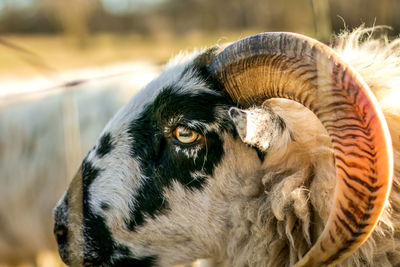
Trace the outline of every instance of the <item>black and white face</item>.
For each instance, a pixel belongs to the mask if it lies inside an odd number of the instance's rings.
[[[133,98],[130,103],[120,110],[106,127],[97,143],[84,159],[81,168],[55,210],[55,232],[61,257],[67,265],[102,266],[166,266],[218,255],[226,239],[230,213],[226,205],[237,193],[233,188],[240,187],[240,180],[261,167],[263,155],[243,143],[237,133],[235,126],[227,111],[233,105],[228,97],[216,89],[217,85],[208,77],[204,69],[192,63],[196,55],[190,55],[169,65],[161,75]]]

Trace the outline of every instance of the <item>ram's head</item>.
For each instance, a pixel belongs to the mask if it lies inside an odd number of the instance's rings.
[[[190,261],[199,258],[213,258],[230,266],[258,266],[296,263],[300,266],[318,266],[334,264],[347,257],[365,241],[377,223],[390,189],[393,164],[389,134],[382,114],[370,90],[357,73],[329,48],[319,42],[300,35],[287,33],[262,33],[222,47],[217,47],[180,58],[169,64],[161,75],[135,96],[107,125],[99,140],[84,160],[80,169],[55,211],[55,233],[63,261],[70,265],[101,266],[167,266]],[[289,105],[297,106],[297,102],[312,110],[330,135],[324,145],[332,148],[333,153],[312,162],[301,140],[296,140],[296,131],[283,110],[267,101],[273,98],[284,98],[292,100]],[[310,135],[313,130],[315,123],[310,121]],[[298,120],[302,120],[303,113],[298,112]],[[326,187],[320,179],[326,176]],[[308,132],[307,126],[303,126],[302,132]]]

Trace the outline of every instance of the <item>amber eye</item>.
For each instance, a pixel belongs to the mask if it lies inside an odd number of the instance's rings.
[[[192,130],[186,128],[182,126],[178,126],[174,131],[173,134],[176,139],[180,142],[185,144],[189,144],[194,142],[200,138],[201,136],[200,134]]]

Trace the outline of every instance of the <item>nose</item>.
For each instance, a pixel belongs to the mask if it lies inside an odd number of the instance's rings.
[[[54,211],[54,221],[55,219],[54,228],[54,233],[58,246],[59,253],[61,257],[61,258],[68,266],[69,262],[68,241],[68,218],[67,207],[65,197],[64,200],[58,205]]]

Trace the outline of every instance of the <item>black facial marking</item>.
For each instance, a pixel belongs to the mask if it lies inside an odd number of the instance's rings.
[[[83,213],[84,239],[84,264],[92,263],[95,264],[100,264],[112,256],[112,238],[109,230],[104,220],[101,216],[94,214],[89,205],[91,197],[89,191],[90,186],[97,177],[101,171],[101,170],[93,166],[89,161],[85,159],[82,164],[82,177],[83,199]]]
[[[101,170],[93,166],[89,161],[85,159],[82,164],[82,174],[83,196],[83,204],[84,248],[84,264],[100,265],[109,260],[113,252],[114,243],[110,232],[103,217],[93,212],[89,205],[91,197],[89,190],[90,186],[97,177],[101,171]]]
[[[211,175],[223,156],[223,142],[220,136],[224,131],[235,132],[232,124],[227,115],[227,111],[231,103],[223,96],[218,93],[203,91],[190,92],[187,88],[181,88],[167,87],[161,91],[152,104],[148,105],[139,116],[130,124],[129,133],[133,141],[130,153],[132,157],[139,161],[142,174],[147,177],[138,191],[133,197],[135,200],[130,212],[130,220],[126,222],[128,230],[135,231],[137,227],[144,224],[146,216],[153,218],[159,213],[168,208],[168,204],[163,195],[164,189],[170,187],[173,181],[177,181],[189,190],[201,190],[207,182],[206,176]],[[172,136],[165,132],[165,129],[173,130],[178,126],[184,126],[203,135],[201,140],[190,145],[178,143]],[[205,126],[210,124],[218,125],[217,129],[210,129]],[[221,109],[226,113],[226,117],[220,115],[216,112]]]
[[[82,176],[82,180],[83,200],[83,209],[84,214],[89,210],[88,205],[90,197],[89,194],[89,188],[92,183],[97,177],[101,171],[101,170],[93,166],[89,161],[85,159],[82,164],[81,168]]]
[[[91,266],[116,266],[120,267],[127,266],[143,266],[150,267],[155,265],[156,257],[150,256],[152,257],[135,258],[126,246],[119,244],[113,239],[110,231],[105,222],[105,219],[101,216],[90,213],[90,216],[85,217],[84,224],[85,225],[84,232],[85,241],[84,244],[84,265]]]
[[[123,245],[119,244],[115,246],[115,252],[116,250],[115,256],[112,261],[113,262],[112,266],[125,267],[137,266],[138,267],[150,267],[155,266],[157,261],[157,257],[155,256],[134,257],[127,247]]]
[[[89,204],[91,197],[89,190],[90,186],[96,178],[101,172],[101,170],[93,166],[88,160],[84,160],[82,164],[83,201],[83,216],[84,246],[83,250],[84,254],[83,265],[86,266],[152,266],[155,261],[155,257],[136,259],[130,252],[128,248],[116,242],[113,238],[109,228],[106,223],[105,219],[102,215],[94,213]],[[106,211],[110,208],[109,204],[104,201],[101,205],[101,209]]]
[[[100,265],[105,262],[109,261],[113,253],[114,242],[109,229],[106,224],[104,218],[91,212],[87,212],[84,218],[84,263],[90,263],[96,265]]]
[[[82,164],[81,168],[82,176],[83,187],[84,189],[90,186],[91,184],[97,177],[100,172],[100,169],[97,168],[92,165],[89,161],[85,159]]]
[[[169,204],[165,201],[163,201],[163,197],[162,192],[160,187],[149,178],[144,182],[143,186],[139,190],[137,194],[136,201],[137,204],[134,209],[131,209],[130,214],[130,220],[126,222],[127,226],[129,230],[134,231],[136,226],[144,224],[144,217],[146,214],[153,218],[156,215],[157,211],[161,210]]]
[[[112,143],[112,138],[110,133],[106,133],[101,137],[99,141],[99,145],[96,151],[97,156],[100,158],[101,158],[110,152],[114,147],[114,146]]]

